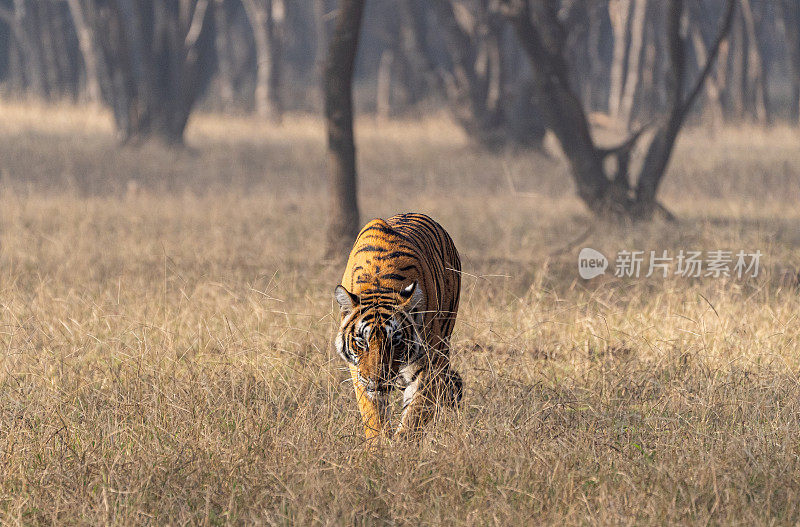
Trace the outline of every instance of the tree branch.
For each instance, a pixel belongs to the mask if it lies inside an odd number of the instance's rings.
[[[562,53],[564,48],[559,45],[560,23],[550,4],[538,5],[535,14],[526,0],[500,0],[499,7],[514,28],[520,43],[527,55],[533,72],[535,91],[545,122],[557,137],[570,164],[579,195],[590,209],[603,213],[611,183],[603,171],[602,158],[593,141],[586,116],[579,99],[570,86],[568,67]],[[551,34],[546,35],[539,30],[546,27]]]
[[[191,23],[185,39],[185,48],[188,50],[194,49],[201,34],[209,4],[208,0],[198,0],[193,14]]]
[[[610,156],[619,155],[631,151],[643,133],[653,125],[652,122],[644,125],[630,135],[631,136],[622,143],[614,147],[597,148],[598,153],[604,158]]]
[[[681,33],[681,19],[684,9],[684,0],[671,0],[668,7],[667,22],[667,34],[669,50],[671,79],[670,80],[670,112],[665,122],[658,130],[649,147],[642,165],[636,191],[637,201],[646,208],[653,204],[659,184],[666,170],[678,134],[689,110],[713,65],[722,42],[729,32],[733,18],[734,0],[728,0],[722,25],[699,78],[687,97],[683,98],[683,86],[685,71],[685,54],[684,43]]]
[[[693,104],[716,61],[722,42],[726,39],[731,27],[735,11],[736,3],[734,0],[728,0],[726,5],[724,18],[704,65],[699,76],[685,101],[683,101],[680,111],[681,120],[686,115]]]

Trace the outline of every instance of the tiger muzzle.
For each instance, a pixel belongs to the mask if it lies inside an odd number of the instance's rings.
[[[371,394],[378,393],[385,393],[389,391],[391,387],[391,385],[385,382],[380,382],[373,379],[369,379],[358,373],[358,379],[365,391]]]

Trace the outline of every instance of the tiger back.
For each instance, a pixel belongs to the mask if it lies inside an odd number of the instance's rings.
[[[373,219],[360,231],[349,257],[341,283],[355,294],[364,296],[389,291],[399,291],[416,281],[425,293],[425,304],[422,310],[425,330],[429,346],[443,352],[447,352],[448,341],[455,322],[460,294],[461,266],[459,255],[451,238],[442,226],[426,215],[417,213],[407,213],[391,217],[387,220]]]

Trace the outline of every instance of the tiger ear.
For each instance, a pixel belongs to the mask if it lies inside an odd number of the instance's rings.
[[[403,300],[401,306],[405,311],[410,311],[420,306],[424,300],[424,295],[422,288],[418,287],[418,283],[414,281],[400,292],[400,296]]]
[[[352,311],[359,302],[359,297],[351,293],[342,285],[337,285],[334,291],[334,296],[338,303],[343,314],[344,313],[348,313]]]

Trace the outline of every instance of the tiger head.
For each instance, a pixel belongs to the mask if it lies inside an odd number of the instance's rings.
[[[383,290],[379,292],[364,292],[360,296],[349,292],[342,284],[335,288],[334,295],[341,309],[341,325],[335,341],[336,350],[344,360],[357,368],[358,380],[370,396],[389,391],[400,375],[409,373],[405,368],[414,363],[425,351],[420,329],[422,323],[420,309],[424,309],[424,293],[415,281],[401,291]]]

